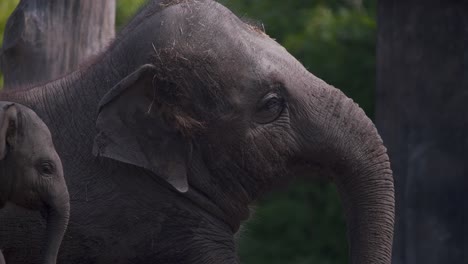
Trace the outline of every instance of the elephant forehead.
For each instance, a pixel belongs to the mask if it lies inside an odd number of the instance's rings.
[[[283,82],[291,76],[290,71],[294,70],[302,73],[305,70],[302,65],[274,40],[260,30],[245,23],[225,7],[213,1],[190,1],[168,7],[161,16],[162,30],[159,40],[154,47],[154,63],[160,67],[161,75],[168,76],[181,86],[186,86],[188,92],[193,96],[205,93],[212,98],[226,97],[221,101],[228,101],[232,104],[239,104],[246,103],[250,100],[259,100],[251,96],[251,92],[262,91],[275,82]],[[197,80],[200,87],[204,87],[202,91],[192,88],[197,85]]]
[[[52,136],[48,127],[36,113],[28,108],[22,106],[22,112],[24,113],[22,116],[22,125],[20,129],[20,132],[23,136],[22,140],[29,148],[33,148],[37,151],[49,151],[54,150],[52,139]]]
[[[276,43],[261,31],[250,25],[245,23],[225,7],[213,1],[182,1],[180,4],[171,6],[165,9],[157,18],[159,18],[153,22],[161,24],[158,34],[159,38],[159,48],[165,49],[169,49],[182,55],[189,56],[196,54],[200,56],[215,56],[218,61],[233,59],[240,60],[249,56],[248,52],[257,52],[265,43],[260,46],[256,45],[257,39],[264,39],[271,44]]]

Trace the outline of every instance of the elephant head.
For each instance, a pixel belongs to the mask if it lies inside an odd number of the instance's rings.
[[[394,220],[394,196],[393,177],[385,147],[374,125],[359,106],[341,92],[310,73],[280,45],[260,30],[242,21],[221,5],[211,2],[202,6],[196,1],[173,1],[181,4],[165,7],[172,10],[164,14],[178,17],[160,28],[159,37],[154,43],[150,64],[144,65],[126,77],[102,98],[100,105],[97,126],[99,133],[95,140],[94,150],[95,154],[144,168],[159,176],[183,195],[188,195],[192,190],[201,192],[220,208],[235,232],[238,227],[235,223],[245,219],[247,206],[276,183],[286,181],[297,173],[312,173],[318,169],[329,174],[338,188],[345,210],[352,263],[390,263]]]
[[[20,104],[2,101],[0,107],[0,208],[4,206],[7,201],[22,207],[33,210],[40,210],[47,220],[46,241],[44,245],[44,263],[55,263],[60,245],[68,223],[70,206],[68,192],[63,173],[61,161],[54,147],[49,129],[37,115],[34,111]]]

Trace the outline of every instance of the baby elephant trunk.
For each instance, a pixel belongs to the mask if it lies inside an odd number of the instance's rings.
[[[46,203],[46,217],[47,221],[46,238],[46,242],[43,248],[43,263],[48,264],[54,264],[56,263],[59,250],[62,241],[68,224],[70,212],[70,207],[68,191],[64,190],[66,191],[62,191],[60,195],[54,195],[50,197]]]

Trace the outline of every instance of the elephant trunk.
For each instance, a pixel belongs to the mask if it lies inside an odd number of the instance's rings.
[[[59,195],[51,195],[46,203],[47,208],[46,215],[47,221],[46,238],[46,242],[43,249],[43,263],[48,264],[54,264],[56,263],[59,250],[61,243],[68,225],[70,210],[69,196],[67,190]]]
[[[393,177],[385,147],[373,123],[365,114],[361,108],[339,90],[324,84],[320,93],[309,96],[307,103],[309,109],[318,109],[318,111],[309,111],[309,119],[313,122],[304,122],[302,130],[308,141],[307,145],[312,146],[307,152],[308,159],[312,158],[332,170],[333,180],[337,186],[345,211],[348,230],[348,238],[350,246],[350,261],[354,264],[378,263],[387,264],[391,263],[391,256],[394,220],[394,192]]]

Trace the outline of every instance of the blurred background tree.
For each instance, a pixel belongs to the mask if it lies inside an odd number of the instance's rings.
[[[374,112],[376,23],[376,2],[371,0],[297,0],[293,1],[275,0],[219,0],[242,18],[263,27],[269,35],[280,43],[313,73],[333,85],[341,89],[352,98],[372,117]],[[239,244],[242,263],[260,264],[341,263],[347,263],[347,248],[344,218],[335,188],[324,179],[315,181],[298,179],[296,183],[288,187],[285,191],[275,192],[257,203],[254,216],[239,235]],[[144,3],[144,0],[117,0],[116,21],[116,28],[120,29]],[[19,0],[1,0],[0,5],[0,43],[2,39],[5,22]]]
[[[19,1],[20,0],[2,0],[0,3],[0,47],[3,42],[3,37],[6,24],[8,17],[10,16],[14,9],[17,5]],[[0,71],[0,88],[4,87],[3,86],[3,76],[1,73],[1,68]]]
[[[91,0],[71,0],[67,1],[55,0],[20,0],[16,8],[9,17],[3,31],[3,40],[0,61],[0,65],[3,73],[4,89],[14,89],[46,82],[57,78],[75,70],[78,66],[93,56],[98,54],[105,49],[115,36],[115,30],[116,0],[97,1]]]

